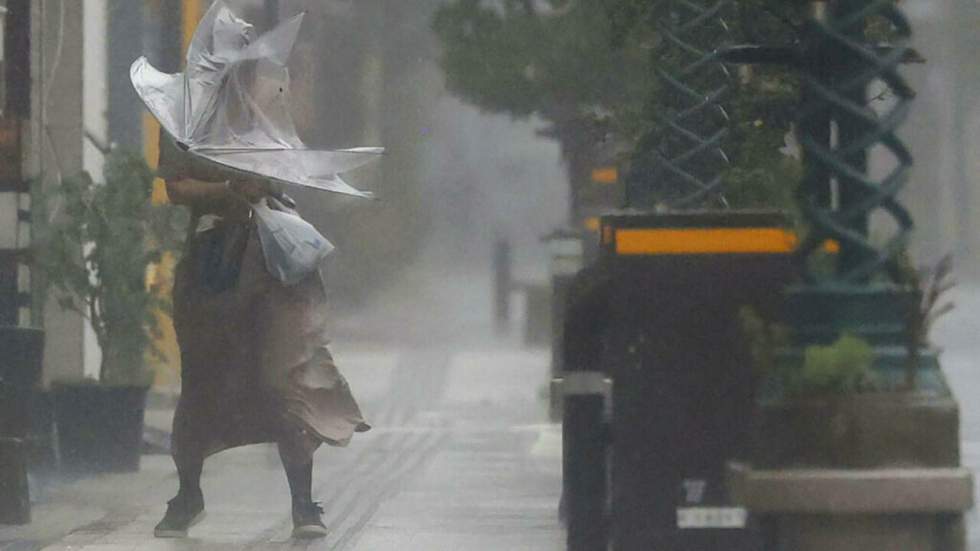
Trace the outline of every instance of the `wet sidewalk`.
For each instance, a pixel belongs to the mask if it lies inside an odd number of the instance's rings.
[[[544,350],[530,351],[499,344],[468,345],[462,348],[417,347],[396,349],[361,344],[334,347],[335,354],[374,428],[344,449],[322,448],[316,457],[315,496],[323,502],[329,537],[313,542],[290,541],[289,495],[274,447],[254,446],[218,454],[206,464],[203,483],[209,516],[184,540],[154,540],[152,530],[178,483],[168,456],[144,456],[142,472],[68,482],[35,480],[34,523],[24,527],[0,527],[0,550],[105,551],[172,549],[282,549],[446,551],[515,550],[546,551],[563,549],[564,537],[556,514],[560,491],[560,428],[544,422],[546,409],[542,391],[547,381],[548,355]],[[159,425],[166,412],[156,411],[148,422]]]

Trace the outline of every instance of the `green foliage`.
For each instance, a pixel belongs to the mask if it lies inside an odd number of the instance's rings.
[[[39,271],[62,308],[78,312],[90,321],[103,354],[100,381],[112,385],[145,384],[151,380],[144,362],[144,353],[151,344],[151,336],[156,330],[152,309],[162,306],[157,298],[146,288],[145,277],[150,264],[159,260],[163,250],[175,248],[174,216],[167,206],[152,206],[150,200],[154,175],[142,157],[131,153],[115,151],[106,157],[105,183],[96,183],[87,173],[68,179],[42,198],[51,222],[36,229],[38,236],[35,243],[35,269]],[[149,247],[152,236],[157,246]]]
[[[731,163],[723,175],[726,201],[733,208],[773,208],[787,211],[794,220],[799,218],[796,207],[795,192],[803,174],[799,151],[795,147],[793,123],[798,111],[800,89],[798,75],[794,69],[776,66],[733,66],[733,92],[725,103],[731,121],[724,149]],[[792,44],[799,40],[799,29],[804,19],[802,4],[770,0],[735,0],[728,15],[730,29],[729,44]],[[651,64],[673,72],[679,69],[668,59],[652,59]],[[701,43],[719,48],[727,45],[709,36],[699,38]]]
[[[750,71],[750,77],[744,78],[731,102],[732,122],[725,149],[733,163],[725,175],[726,198],[733,208],[779,208],[796,215],[795,191],[803,173],[800,155],[793,136],[793,123],[798,104],[798,79],[792,73],[766,68]]]
[[[741,307],[738,314],[740,327],[755,374],[759,377],[769,377],[777,380],[787,394],[795,396],[814,396],[847,394],[870,391],[881,388],[873,372],[875,353],[871,345],[862,339],[846,333],[829,346],[816,345],[805,348],[802,363],[789,361],[787,356],[779,357],[792,349],[792,335],[788,327],[764,319],[753,307]]]
[[[779,324],[771,323],[764,319],[756,309],[750,306],[744,306],[739,309],[738,315],[739,325],[756,376],[761,378],[775,371],[776,367],[776,351],[790,344],[789,328]]]
[[[481,108],[518,117],[538,114],[558,127],[554,134],[568,152],[570,141],[595,146],[602,141],[583,134],[595,132],[624,145],[637,167],[643,167],[657,141],[660,86],[655,71],[676,62],[661,47],[656,25],[665,16],[665,3],[646,0],[599,0],[587,2],[551,0],[543,10],[541,2],[520,1],[455,0],[437,11],[433,26],[443,45],[442,63],[450,91]],[[749,208],[785,208],[792,204],[793,190],[801,172],[798,161],[780,153],[795,112],[799,86],[789,72],[766,69],[740,86],[730,111],[735,124],[729,146],[734,165],[726,177],[731,206]],[[742,0],[736,4],[748,15],[762,3],[778,14],[766,17],[744,16],[761,42],[790,40],[795,29],[783,19],[798,16],[799,8],[793,8],[787,16],[784,3],[773,0]],[[717,26],[706,25],[702,43],[716,41]],[[732,11],[730,25],[737,33],[742,24]],[[590,122],[568,128],[561,125],[571,120]]]
[[[955,303],[948,299],[948,293],[958,284],[953,276],[953,254],[946,254],[933,266],[914,267],[909,253],[906,251],[897,258],[896,265],[893,269],[895,282],[917,291],[918,302],[908,314],[907,324],[908,330],[906,343],[907,357],[905,383],[908,388],[914,388],[917,382],[921,349],[930,346],[930,333],[935,322],[955,309]]]
[[[539,9],[536,2],[514,0],[496,1],[456,0],[438,9],[432,25],[444,47],[442,62],[449,89],[464,99],[482,108],[521,117],[537,114],[554,123],[586,117],[603,120],[610,111],[639,113],[653,79],[646,66],[648,51],[634,41],[621,48],[614,47],[614,34],[604,6],[608,0],[585,2],[565,0],[550,0],[548,9]]]
[[[634,169],[648,171],[662,130],[657,123],[665,108],[655,73],[659,68],[675,74],[681,68],[676,49],[665,48],[657,27],[669,16],[666,0],[551,0],[546,3],[527,0],[453,0],[437,12],[433,26],[443,45],[443,66],[450,91],[481,108],[520,117],[537,114],[558,125],[565,120],[592,117],[594,125],[580,125],[555,134],[567,151],[570,140],[594,145],[595,141],[581,134],[597,127],[627,148]],[[728,203],[734,208],[780,208],[796,216],[794,192],[803,173],[799,159],[786,149],[786,138],[797,115],[800,91],[796,69],[768,66],[741,69],[727,109],[733,124],[725,149],[732,164],[724,176]],[[807,17],[807,2],[787,2],[783,0],[734,0],[725,16],[731,42],[776,45],[798,45]],[[709,48],[723,46],[717,25],[705,24],[701,35],[685,36],[692,42]],[[875,18],[867,25],[870,42],[885,42],[891,35],[890,25]]]
[[[846,394],[860,392],[873,388],[873,377],[872,366],[875,354],[871,346],[865,341],[852,335],[845,334],[830,346],[810,346],[805,349],[803,366],[789,369],[784,373],[786,388],[790,393],[807,395],[822,394]]]

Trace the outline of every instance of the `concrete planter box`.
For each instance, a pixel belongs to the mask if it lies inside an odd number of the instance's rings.
[[[759,468],[796,467],[853,468],[860,469],[901,466],[934,467],[954,467],[959,465],[959,419],[958,406],[951,396],[913,392],[887,392],[790,400],[762,405],[758,413],[753,459],[753,464]]]
[[[767,551],[965,551],[965,532],[961,513],[973,506],[973,475],[959,466],[959,410],[951,395],[929,392],[892,392],[820,397],[772,402],[759,406],[751,464],[729,464],[728,487],[734,501],[749,510],[763,528]]]
[[[27,439],[32,437],[32,407],[41,383],[42,361],[44,342],[44,332],[36,329],[0,326],[0,396],[0,437]]]
[[[107,386],[83,383],[79,384],[56,384],[53,388],[57,431],[62,470],[69,473],[83,475],[91,474],[135,472],[139,470],[143,438],[144,412],[148,387],[138,386]]]
[[[973,505],[972,473],[962,468],[842,469],[797,469],[757,470],[744,465],[732,464],[729,470],[729,486],[733,499],[752,513],[764,528],[767,551],[965,551],[965,531],[961,514]]]
[[[26,443],[21,439],[0,437],[0,525],[22,525],[31,523],[31,507],[27,471],[28,453]]]

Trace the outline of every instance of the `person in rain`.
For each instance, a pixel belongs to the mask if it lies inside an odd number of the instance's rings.
[[[185,250],[176,271],[173,292],[174,320],[182,363],[181,394],[173,422],[172,451],[179,477],[179,489],[155,530],[156,537],[183,537],[204,515],[204,500],[200,484],[203,461],[210,455],[234,447],[263,442],[276,442],[292,498],[293,537],[301,538],[325,536],[321,509],[312,496],[313,453],[322,444],[345,447],[354,433],[369,430],[345,380],[332,360],[324,334],[325,292],[317,270],[291,286],[270,274],[256,226],[255,209],[260,206],[294,214],[289,201],[268,179],[226,170],[193,157],[167,133],[161,133],[159,174],[173,203],[191,208],[192,218]],[[261,105],[262,82],[252,64],[223,77],[220,86],[227,86],[232,77],[248,97],[239,105],[217,109],[204,123],[227,131],[241,121],[248,105]],[[250,26],[226,9],[214,19],[213,47],[217,52],[223,40],[248,41]],[[231,44],[240,51],[244,44]]]

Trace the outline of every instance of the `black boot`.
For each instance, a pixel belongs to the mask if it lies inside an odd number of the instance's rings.
[[[169,501],[165,516],[155,528],[154,536],[158,538],[182,538],[187,536],[189,528],[201,521],[205,517],[203,496],[199,494],[189,496],[179,493],[176,497]]]
[[[321,516],[324,512],[319,503],[311,501],[304,503],[298,503],[294,501],[292,507],[292,515],[294,526],[292,537],[298,539],[311,539],[325,537],[328,532],[322,520]]]

